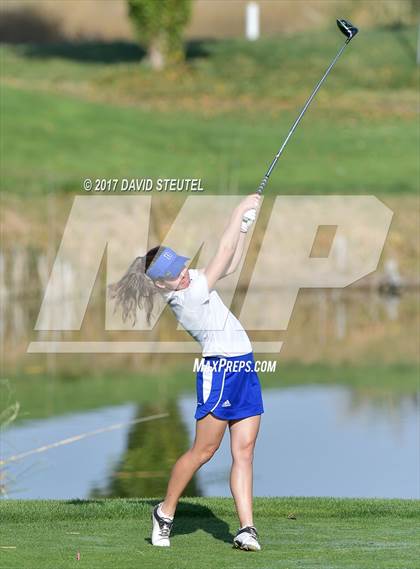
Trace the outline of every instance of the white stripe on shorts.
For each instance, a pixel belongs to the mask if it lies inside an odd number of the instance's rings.
[[[203,368],[203,375],[202,373],[203,381],[203,402],[204,404],[207,400],[210,394],[212,385],[213,373],[213,369],[211,365],[210,365]]]
[[[224,388],[225,377],[226,371],[226,367],[225,367],[222,381],[222,385],[219,398],[217,402],[214,406],[210,411],[210,413],[217,407],[221,400]]]

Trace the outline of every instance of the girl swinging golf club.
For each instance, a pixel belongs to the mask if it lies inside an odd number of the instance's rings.
[[[156,293],[161,293],[180,323],[201,345],[203,356],[203,368],[196,374],[197,405],[195,414],[196,432],[193,446],[179,458],[173,467],[164,500],[154,507],[152,514],[152,544],[156,546],[170,546],[169,538],[178,501],[184,489],[197,470],[211,458],[220,445],[227,426],[229,425],[232,459],[230,487],[235,503],[240,527],[233,541],[235,548],[257,551],[261,549],[253,519],[253,453],[259,429],[261,416],[264,411],[259,378],[253,367],[254,361],[251,343],[246,332],[240,323],[224,304],[215,289],[218,280],[236,270],[242,257],[247,231],[252,224],[261,199],[257,192],[242,200],[234,210],[219,243],[216,254],[204,269],[187,269],[185,263],[189,259],[164,246],[156,247],[143,256],[136,258],[120,281],[109,286],[111,297],[116,299],[116,307],[121,305],[123,319],[132,316],[135,322],[137,307],[144,308],[149,322],[153,307],[153,298]]]
[[[230,485],[240,523],[240,527],[234,539],[234,546],[247,550],[260,550],[257,531],[253,524],[252,505],[252,459],[263,407],[259,377],[253,369],[253,354],[249,338],[240,323],[224,304],[214,288],[218,280],[235,271],[239,264],[243,252],[246,233],[254,221],[261,196],[275,167],[285,148],[313,99],[346,47],[359,30],[347,20],[337,20],[338,29],[345,35],[346,40],[315,87],[293,124],[262,180],[256,193],[247,197],[236,207],[222,236],[215,256],[203,270],[187,269],[184,265],[188,259],[163,246],[152,249],[143,257],[137,257],[121,280],[110,286],[111,296],[122,306],[123,320],[131,315],[135,321],[137,307],[145,307],[148,323],[153,309],[153,298],[157,291],[161,293],[184,328],[201,344],[206,368],[197,372],[196,383],[197,390],[196,433],[193,446],[177,460],[172,470],[165,498],[152,510],[152,544],[158,546],[170,546],[169,538],[178,501],[184,489],[196,471],[211,458],[219,446],[227,425],[229,426],[233,461],[230,478]]]

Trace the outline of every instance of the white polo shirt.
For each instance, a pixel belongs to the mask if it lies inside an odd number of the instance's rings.
[[[202,345],[202,356],[216,355],[229,357],[246,354],[252,352],[252,346],[246,332],[238,320],[225,305],[216,290],[209,291],[206,276],[202,270],[188,269],[191,281],[188,287],[178,291],[164,292],[163,295],[174,313],[178,321],[192,337]]]

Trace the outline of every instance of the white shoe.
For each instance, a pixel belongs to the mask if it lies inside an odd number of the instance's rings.
[[[246,526],[241,529],[239,529],[233,541],[235,547],[241,549],[251,551],[258,551],[262,549],[258,541],[258,534],[256,528],[253,526]]]
[[[151,515],[152,519],[152,534],[151,541],[153,546],[170,547],[170,542],[169,538],[173,523],[173,519],[168,518],[159,516],[157,512],[158,508],[162,503],[160,503],[154,507]]]

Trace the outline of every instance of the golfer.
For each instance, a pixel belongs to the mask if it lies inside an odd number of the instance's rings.
[[[234,210],[219,243],[216,254],[204,269],[188,269],[185,265],[189,259],[164,246],[156,247],[143,256],[136,258],[120,281],[109,286],[111,295],[122,308],[123,320],[132,315],[135,324],[137,307],[145,308],[148,323],[152,312],[154,294],[161,294],[182,326],[201,344],[203,369],[197,371],[196,380],[197,399],[195,440],[191,448],[177,460],[172,470],[165,498],[152,510],[152,544],[156,546],[170,546],[170,536],[177,504],[186,486],[197,470],[210,459],[219,447],[227,426],[229,426],[232,460],[230,487],[235,503],[240,526],[233,541],[235,548],[257,551],[261,549],[253,518],[253,453],[260,424],[261,415],[264,411],[259,378],[254,369],[254,361],[251,343],[245,331],[237,319],[224,304],[215,289],[218,280],[235,271],[240,263],[248,230],[253,221],[252,216],[243,216],[251,210],[257,211],[261,199],[259,194],[251,194],[241,201]]]

